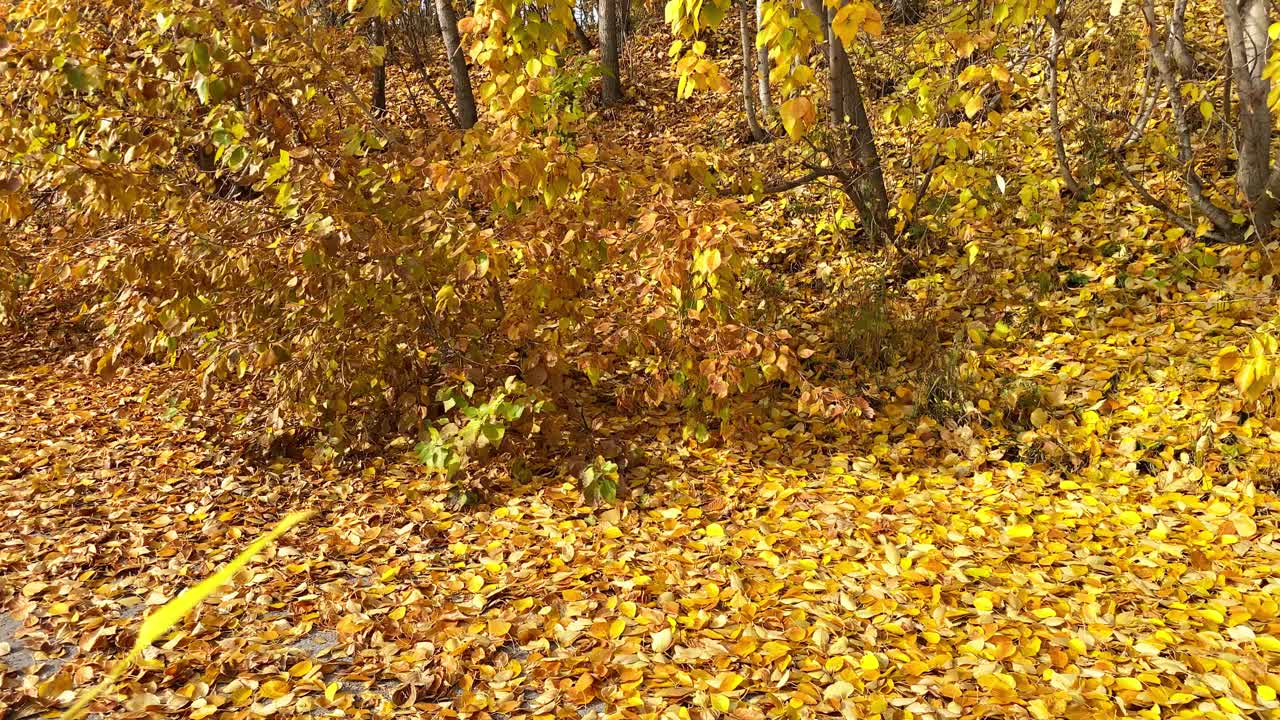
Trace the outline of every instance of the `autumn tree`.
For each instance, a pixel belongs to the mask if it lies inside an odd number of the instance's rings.
[[[764,4],[765,0],[755,0],[755,19],[754,28],[755,32],[751,38],[751,43],[756,46],[757,58],[755,65],[757,74],[759,109],[767,117],[772,116],[775,111],[769,76],[771,67],[768,45],[759,42],[759,36],[758,29],[763,22]]]
[[[439,59],[446,58],[447,51],[438,53],[431,43],[438,40],[443,46],[443,39],[435,6],[411,2],[401,4],[399,10],[389,22],[389,30],[394,36],[397,47],[401,52],[401,62],[411,65],[441,112],[454,128],[461,128],[461,121],[436,79],[440,75],[451,71],[440,68]],[[411,102],[417,109],[418,99],[412,88],[408,88]]]
[[[742,64],[741,81],[744,112],[751,137],[758,142],[766,139],[766,133],[759,121],[756,103],[759,86],[755,79],[757,75],[755,64],[758,57],[754,45],[755,32],[753,19],[754,11],[747,6],[747,1],[737,3]]]
[[[827,7],[819,0],[806,0],[802,6],[786,8],[782,3],[771,5],[757,34],[757,44],[778,49],[768,53],[777,66],[790,69],[784,88],[797,95],[780,106],[780,115],[787,133],[796,139],[804,135],[815,151],[807,173],[799,178],[766,185],[766,192],[784,191],[821,178],[833,178],[859,211],[867,236],[882,241],[892,234],[888,213],[890,205],[874,131],[858,80],[845,48],[863,30],[877,34],[881,27],[879,12],[865,1]],[[674,0],[667,6],[667,17],[678,34],[691,35],[704,28],[717,26],[729,9],[712,5],[697,6]],[[703,50],[697,43],[679,62],[682,92],[718,86],[722,82],[715,67],[702,58]],[[810,47],[819,46],[827,68],[827,121],[823,132],[811,133],[816,117],[813,70],[804,64]],[[742,11],[738,21],[745,27]]]
[[[703,157],[674,147],[660,167],[636,166],[625,148],[578,141],[581,115],[559,105],[557,50],[569,39],[569,3],[525,15],[482,1],[465,24],[482,49],[475,54],[494,119],[488,133],[466,138],[380,116],[351,77],[368,77],[378,61],[358,29],[388,9],[379,1],[357,8],[359,23],[331,24],[305,0],[262,6],[171,0],[159,14],[145,4],[78,2],[56,8],[31,0],[11,12],[0,151],[7,172],[0,193],[1,221],[57,224],[73,237],[35,275],[42,283],[62,275],[95,288],[89,315],[102,321],[99,342],[82,357],[86,368],[108,376],[129,361],[148,357],[199,373],[209,394],[222,384],[252,384],[263,396],[245,421],[269,441],[283,433],[309,434],[328,453],[340,453],[403,434],[420,441],[423,461],[462,484],[476,462],[569,443],[577,399],[605,385],[614,403],[690,407],[690,427],[705,437],[708,425],[729,420],[727,397],[795,377],[801,363],[786,335],[752,330],[733,320],[743,311],[736,280],[747,229],[735,204],[719,196]],[[457,59],[462,48],[448,3],[441,0],[442,28]],[[227,183],[253,190],[232,196],[217,189]],[[48,211],[34,216],[33,198],[47,203]],[[489,38],[502,52],[483,52]],[[55,62],[69,48],[76,59]]]
[[[372,37],[376,52],[381,56],[375,58],[375,62],[372,81],[372,99],[371,104],[375,115],[380,116],[386,114],[386,49],[385,26],[383,18],[379,17],[373,20]]]
[[[1098,106],[1098,100],[1088,94],[1110,86],[1125,87],[1133,81],[1113,74],[1111,66],[1051,61],[1047,69],[1050,124],[1063,183],[1070,190],[1074,184],[1058,111],[1062,70],[1074,77],[1076,105],[1088,110],[1100,129],[1114,128],[1119,141],[1107,141],[1114,168],[1148,204],[1163,211],[1167,219],[1194,235],[1232,242],[1271,236],[1280,185],[1280,168],[1273,153],[1272,75],[1277,64],[1271,48],[1270,6],[1264,2],[1223,1],[1215,14],[1211,5],[1197,10],[1215,17],[1214,23],[1204,25],[1210,41],[1221,42],[1223,56],[1199,57],[1186,36],[1188,2],[1177,0],[1165,5],[1154,0],[1140,0],[1135,3],[1112,3],[1110,23],[1134,16],[1143,30],[1142,47],[1147,56],[1146,77],[1134,103],[1118,112]],[[1147,185],[1137,168],[1165,165],[1176,167],[1185,196],[1163,197]],[[1050,30],[1048,57],[1058,59],[1069,33],[1063,2],[1045,14]],[[1230,156],[1218,167],[1233,172],[1234,193],[1215,181],[1213,166],[1205,162],[1217,145]],[[1103,14],[1107,10],[1081,4],[1076,9],[1083,13]],[[1211,120],[1220,132],[1203,132]]]
[[[1073,195],[1079,194],[1080,188],[1072,173],[1071,164],[1066,151],[1060,115],[1060,97],[1058,73],[1058,66],[1064,42],[1063,18],[1066,11],[1066,0],[1058,0],[1055,7],[1047,12],[1046,19],[1051,31],[1051,37],[1049,49],[1046,59],[1046,79],[1050,130],[1053,140],[1059,171],[1064,187]]]
[[[458,28],[458,21],[451,0],[435,0],[435,4],[444,47],[453,81],[457,119],[461,129],[468,129],[475,125],[478,116],[466,57],[463,50]]]
[[[622,40],[618,12],[619,0],[599,0],[598,20],[599,24],[599,45],[601,58],[602,104],[607,107],[622,102],[622,86],[619,60]]]

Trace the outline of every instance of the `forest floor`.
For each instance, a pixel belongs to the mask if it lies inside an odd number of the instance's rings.
[[[411,459],[394,453],[353,466],[257,459],[224,432],[254,396],[225,394],[197,407],[195,379],[161,366],[136,366],[103,380],[70,361],[93,337],[49,297],[22,331],[0,337],[0,718],[30,717],[62,706],[130,648],[142,614],[199,580],[288,510],[314,508],[322,515],[284,538],[166,642],[156,645],[113,692],[109,717],[811,717],[1279,717],[1280,709],[1280,501],[1275,498],[1280,422],[1242,405],[1231,382],[1231,351],[1271,318],[1277,297],[1265,248],[1200,246],[1171,231],[1118,185],[1106,183],[1081,202],[1047,201],[1038,223],[1007,216],[992,235],[920,246],[912,272],[857,300],[860,280],[890,272],[885,253],[848,246],[830,226],[832,195],[811,187],[749,208],[760,233],[746,289],[760,298],[761,322],[797,329],[832,382],[856,382],[873,411],[827,422],[779,405],[743,409],[761,416],[755,430],[698,444],[683,440],[679,415],[609,420],[602,431],[640,445],[644,459],[623,470],[632,495],[612,509],[585,507],[571,477],[550,477],[488,497],[477,507],[451,512],[442,483]],[[702,99],[691,123],[687,104],[676,111],[664,40],[634,50],[633,71],[661,75],[599,127],[644,151],[667,142],[700,142],[771,169],[779,165],[769,146],[739,146],[736,96]],[[872,338],[889,356],[857,356]]]

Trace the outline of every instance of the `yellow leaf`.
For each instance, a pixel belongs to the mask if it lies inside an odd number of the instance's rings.
[[[831,701],[838,701],[843,700],[853,695],[856,689],[849,681],[839,680],[830,685],[824,690],[823,695],[824,700]]]
[[[971,119],[977,115],[985,106],[985,102],[980,92],[974,92],[964,106],[965,113],[967,117]]]
[[[620,638],[626,626],[626,620],[619,618],[611,622],[609,629],[609,634],[611,638],[616,639]]]
[[[730,700],[728,696],[720,693],[713,693],[711,696],[711,700],[713,708],[720,712],[728,712],[730,705]]]
[[[1230,374],[1237,370],[1243,361],[1243,356],[1239,349],[1233,345],[1229,345],[1218,352],[1213,361],[1212,366],[1215,374],[1222,375]]]
[[[732,692],[738,688],[745,679],[743,675],[731,671],[727,671],[719,674],[715,680],[714,686],[721,692],[726,693]]]
[[[669,627],[656,632],[651,635],[652,650],[656,653],[661,653],[668,649],[671,645],[673,640],[673,635],[672,631]]]
[[[1034,533],[1034,528],[1029,524],[1016,524],[1007,528],[1007,533],[1010,538],[1017,539],[1023,539],[1032,537]]]
[[[470,592],[478,592],[484,587],[484,577],[476,575],[472,577],[468,582],[467,587]]]
[[[783,643],[771,640],[763,644],[760,648],[760,652],[770,662],[786,656],[790,653],[790,647]]]
[[[510,631],[512,627],[512,623],[500,619],[494,618],[489,621],[487,626],[491,635],[499,637],[506,636]]]
[[[971,267],[975,264],[981,249],[980,244],[976,241],[967,243],[966,248],[968,263]]]
[[[329,702],[334,700],[340,688],[340,684],[336,681],[330,683],[325,687],[324,696]]]
[[[1207,620],[1216,624],[1224,623],[1226,618],[1222,612],[1213,608],[1204,608],[1199,611],[1200,615]]]
[[[1261,701],[1266,702],[1274,702],[1277,698],[1277,694],[1276,690],[1269,686],[1265,685],[1259,685],[1256,689],[1257,698]]]
[[[294,677],[302,677],[308,674],[313,669],[313,663],[309,660],[302,660],[292,666],[289,670],[289,674]]]
[[[1143,686],[1142,682],[1135,678],[1129,677],[1121,677],[1115,679],[1115,686],[1119,689],[1139,692],[1143,690]]]
[[[268,532],[260,536],[234,558],[215,573],[163,605],[145,619],[139,630],[134,645],[124,660],[118,663],[101,683],[83,695],[62,716],[62,720],[74,720],[82,715],[92,701],[115,682],[140,655],[147,648],[185,618],[197,605],[221,587],[233,580],[235,575],[270,543],[296,525],[312,515],[312,511],[302,511],[289,514]]]
[[[1280,639],[1270,635],[1260,635],[1254,638],[1254,643],[1260,648],[1269,652],[1280,653]]]
[[[706,526],[705,531],[706,536],[712,538],[722,538],[725,536],[725,532],[722,526],[717,523],[712,523]]]
[[[261,697],[269,699],[275,699],[285,696],[289,691],[289,687],[288,683],[280,679],[272,679],[263,683],[259,688],[258,693]]]
[[[1250,517],[1245,515],[1238,515],[1231,518],[1231,522],[1235,529],[1237,534],[1242,538],[1251,538],[1256,534],[1258,530],[1256,522]]]
[[[1131,510],[1121,512],[1118,516],[1122,522],[1131,525],[1138,525],[1143,522],[1143,518],[1138,512]]]
[[[993,603],[991,599],[986,597],[979,597],[974,600],[974,607],[981,612],[991,612],[993,609]]]
[[[880,667],[879,661],[875,654],[868,652],[861,657],[859,664],[863,671],[871,671],[878,670]]]
[[[790,137],[797,139],[808,131],[816,121],[816,108],[812,100],[804,95],[786,101],[780,106],[779,111],[785,130]]]
[[[847,46],[851,44],[859,31],[863,31],[872,36],[879,36],[883,30],[883,21],[877,9],[869,3],[861,2],[848,2],[841,7],[832,20],[831,28],[840,40]]]

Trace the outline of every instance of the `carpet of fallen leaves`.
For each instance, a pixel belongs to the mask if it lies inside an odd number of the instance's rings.
[[[568,476],[531,483],[458,513],[447,510],[445,488],[413,462],[389,455],[354,468],[259,460],[227,438],[252,396],[225,396],[196,410],[194,381],[166,368],[137,366],[110,380],[91,378],[66,359],[90,339],[53,305],[38,309],[30,326],[0,339],[0,717],[21,718],[56,712],[128,651],[141,615],[205,576],[291,509],[315,508],[320,514],[285,537],[146,657],[96,708],[102,717],[248,718],[253,717],[725,717],[1044,718],[1280,717],[1280,504],[1273,492],[1280,427],[1269,407],[1243,406],[1216,354],[1271,319],[1276,297],[1263,248],[1202,248],[1178,237],[1120,189],[1107,187],[1040,224],[983,240],[977,261],[960,245],[928,253],[898,299],[904,311],[963,340],[967,411],[941,421],[920,412],[920,383],[903,367],[862,378],[875,415],[828,422],[773,406],[757,430],[699,446],[682,441],[680,417],[649,417],[605,427],[603,433],[642,438],[646,461],[626,470],[633,496],[613,509],[588,509]],[[876,262],[829,240],[813,252],[813,220],[797,209],[812,190],[757,205],[762,265],[769,254],[809,247],[779,282],[774,312],[801,328],[834,377],[849,370],[836,356],[820,283]],[[670,83],[656,83],[609,122],[639,143],[658,126],[711,136],[734,121],[731,99],[667,110]],[[1000,387],[1034,384],[1036,402],[1001,410]]]

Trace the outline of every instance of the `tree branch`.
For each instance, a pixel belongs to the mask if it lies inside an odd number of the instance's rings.
[[[1125,159],[1117,154],[1114,158],[1115,164],[1121,174],[1134,190],[1143,200],[1146,204],[1159,210],[1172,222],[1185,230],[1194,237],[1198,230],[1197,226],[1177,212],[1168,204],[1151,194],[1131,173],[1125,163]],[[1225,242],[1230,239],[1218,232],[1210,232],[1204,237],[1217,242]]]
[[[780,181],[776,183],[765,185],[762,192],[767,195],[776,194],[789,191],[807,184],[822,177],[838,177],[839,173],[833,169],[827,168],[819,168],[813,170],[805,175],[790,180]]]

